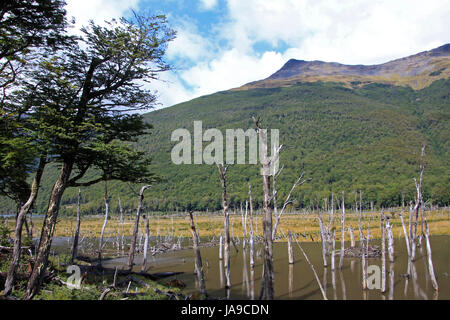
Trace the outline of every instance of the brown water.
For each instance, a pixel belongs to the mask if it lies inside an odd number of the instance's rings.
[[[329,299],[450,299],[450,236],[437,236],[431,238],[434,268],[439,286],[439,293],[434,291],[429,277],[425,246],[418,248],[416,261],[411,264],[411,275],[416,274],[408,279],[401,275],[408,274],[408,260],[404,239],[395,239],[395,263],[386,262],[386,293],[381,294],[380,290],[374,289],[362,290],[362,270],[360,258],[345,258],[343,269],[332,271],[330,267],[323,268],[320,243],[301,243],[316,271]],[[242,246],[238,246],[239,252],[231,245],[231,288],[228,292],[224,290],[225,279],[223,266],[218,257],[218,247],[202,247],[201,252],[206,282],[206,288],[209,295],[218,298],[243,299],[258,299],[260,291],[263,257],[262,245],[256,245],[255,250],[255,268],[251,269],[249,263],[249,249],[242,250]],[[287,243],[274,243],[274,281],[275,295],[277,299],[322,299],[319,287],[311,269],[297,245],[294,243],[295,264],[289,265],[288,261]],[[192,249],[186,249],[148,257],[149,273],[173,271],[185,273],[175,276],[187,285],[186,291],[192,293],[198,290],[198,285],[194,273],[194,253]],[[115,258],[103,262],[103,266],[107,268],[124,267],[127,258]],[[368,259],[368,265],[377,265],[381,268],[381,258]],[[138,271],[142,262],[142,256],[137,256],[135,262]],[[371,245],[378,245],[380,240],[373,240]],[[339,265],[339,256],[336,256],[336,265]]]

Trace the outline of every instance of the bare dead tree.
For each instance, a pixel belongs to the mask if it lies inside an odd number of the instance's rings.
[[[399,214],[402,224],[402,226],[405,238],[406,245],[408,257],[411,257],[410,243],[407,231],[405,225],[403,217],[401,211]]]
[[[147,261],[148,248],[148,244],[150,235],[149,224],[149,220],[147,216],[143,214],[143,218],[145,222],[145,237],[143,253],[143,261],[141,271],[145,273]]]
[[[416,251],[415,248],[417,245],[417,225],[419,216],[419,212],[421,207],[423,204],[422,190],[423,180],[423,176],[425,165],[424,167],[425,148],[425,144],[422,148],[421,155],[421,159],[419,167],[420,172],[419,177],[419,181],[417,181],[415,177],[414,180],[417,194],[414,209],[415,216],[414,217],[414,232],[413,236],[411,240],[412,244],[414,247],[412,251],[412,255],[411,258],[413,262],[415,259],[415,255]]]
[[[345,243],[345,205],[344,192],[342,192],[342,206],[341,225],[341,244],[340,259],[339,268],[342,269],[343,267],[344,254],[345,248],[344,249]]]
[[[432,259],[432,253],[431,246],[429,238],[429,231],[428,224],[426,218],[424,219],[425,223],[425,230],[426,228],[425,236],[426,240],[427,256],[429,274],[432,282],[433,287],[435,291],[438,291],[438,284],[435,277],[433,264]]]
[[[394,254],[394,237],[392,231],[392,227],[390,223],[389,218],[386,218],[386,228],[388,244],[388,250],[390,264],[394,262],[395,255]]]
[[[264,255],[264,264],[262,281],[263,285],[262,297],[269,300],[274,300],[274,289],[273,248],[272,225],[272,211],[270,206],[271,198],[270,192],[271,162],[267,157],[267,134],[266,130],[261,128],[259,119],[253,118],[260,140],[260,150],[262,154],[262,165],[263,187],[263,210],[264,214],[263,219]],[[279,151],[274,154],[279,154]]]
[[[385,218],[383,210],[382,210],[380,218],[381,238],[381,248],[382,258],[381,256],[382,262],[382,268],[381,273],[382,271],[381,288],[381,292],[384,293],[386,292],[386,270],[385,243]]]
[[[223,260],[223,236],[221,232],[219,240],[219,260]]]
[[[103,226],[101,231],[101,235],[99,241],[98,255],[99,265],[101,265],[102,259],[103,240],[104,234],[108,220],[109,212],[109,200],[107,188],[107,182],[105,179],[104,183],[105,187],[104,199],[105,205],[105,217]]]
[[[121,232],[120,239],[120,246],[123,251],[124,249],[124,222],[123,209],[120,197],[118,197],[118,201],[120,217],[119,223],[120,221],[120,234]]]
[[[366,251],[364,237],[361,231],[360,234],[360,238],[362,250],[361,258],[362,272],[362,289],[365,290],[367,289],[367,275],[366,260],[365,255]]]
[[[72,249],[71,263],[73,264],[73,261],[77,258],[78,252],[78,246],[80,229],[81,221],[81,211],[80,207],[81,197],[81,190],[79,187],[78,191],[77,202],[77,223],[76,228]]]
[[[141,188],[139,196],[139,200],[136,214],[135,227],[134,225],[133,235],[132,235],[130,248],[128,260],[128,266],[130,270],[131,270],[134,264],[134,259],[136,244],[137,236],[139,229],[139,224],[140,216],[143,204],[144,194],[145,190],[151,187],[151,185],[146,185]]]
[[[226,282],[225,288],[227,289],[231,288],[230,273],[230,241],[229,218],[229,209],[227,199],[227,191],[226,174],[229,167],[222,164],[217,164],[217,167],[222,186],[222,202],[224,218],[224,262]]]
[[[348,230],[350,237],[351,244],[351,248],[354,248],[355,246],[355,240],[354,231],[352,225],[350,225],[350,228],[349,226]]]
[[[293,246],[292,245],[292,235],[290,231],[288,231],[288,256],[289,264],[294,264]]]
[[[333,227],[332,234],[332,244],[331,261],[331,270],[335,270],[335,235],[336,231]]]
[[[254,242],[253,223],[253,198],[251,189],[251,185],[249,182],[249,195],[250,215],[250,263],[251,269],[253,269],[255,265],[254,256]]]
[[[318,215],[320,230],[321,239],[322,243],[322,251],[323,265],[326,269],[327,265],[327,260],[326,253],[327,255],[327,250],[326,245],[327,247],[327,241],[326,237],[323,223],[321,215],[320,210],[318,210]]]
[[[200,285],[200,293],[206,295],[206,287],[204,277],[203,268],[200,250],[199,247],[199,238],[197,233],[196,230],[194,222],[193,213],[192,211],[189,212],[190,220],[190,226],[192,234],[193,240],[193,247],[195,255],[195,269],[197,278]]]

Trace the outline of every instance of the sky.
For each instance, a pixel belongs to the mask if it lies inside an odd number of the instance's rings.
[[[177,31],[177,38],[169,44],[166,54],[167,61],[174,67],[172,71],[161,74],[160,80],[150,84],[150,89],[157,91],[161,108],[166,107],[201,96],[241,86],[249,82],[266,78],[278,70],[291,58],[302,60],[318,60],[351,64],[378,64],[434,48],[450,42],[450,0],[298,0],[67,0],[68,15],[75,17],[77,26],[86,25],[90,19],[99,22],[123,16],[128,18],[133,10],[141,14],[165,14],[172,29]]]

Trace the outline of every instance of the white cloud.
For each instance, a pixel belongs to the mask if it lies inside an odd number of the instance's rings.
[[[101,23],[106,20],[109,20],[113,18],[119,18],[123,16],[131,9],[137,10],[139,0],[67,0],[67,4],[66,8],[68,17],[76,17],[76,25],[77,29],[88,24],[91,19],[96,21],[97,23]]]
[[[186,18],[174,17],[169,16],[170,21],[175,21],[176,23],[173,27],[177,32],[176,38],[170,43],[166,52],[169,59],[174,60],[178,59],[178,61],[187,59],[193,61],[198,61],[208,59],[212,57],[213,52],[215,49],[210,39],[204,37],[199,34],[199,31],[195,23]]]
[[[200,0],[200,8],[206,10],[210,10],[217,6],[218,2],[218,0]]]
[[[381,63],[387,60],[404,56],[435,47],[446,42],[450,42],[450,7],[447,0],[424,1],[410,0],[385,1],[359,0],[346,1],[340,0],[325,1],[311,0],[300,1],[290,0],[272,1],[268,0],[228,0],[229,20],[223,27],[223,36],[228,38],[240,50],[251,51],[252,45],[260,40],[273,44],[283,40],[290,48],[292,54],[295,50],[298,59],[334,61],[353,64],[360,63]]]

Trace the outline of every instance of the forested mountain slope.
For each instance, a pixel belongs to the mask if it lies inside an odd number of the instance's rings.
[[[251,116],[261,116],[264,127],[280,129],[280,143],[284,145],[279,164],[285,167],[279,179],[279,196],[283,198],[301,171],[313,180],[297,190],[294,195],[294,205],[298,207],[309,206],[318,199],[320,203],[333,192],[346,191],[349,203],[353,203],[355,190],[362,190],[366,204],[373,200],[377,206],[398,206],[404,196],[406,202],[414,196],[413,177],[417,176],[421,145],[427,143],[426,166],[424,181],[424,196],[435,204],[449,204],[450,174],[449,166],[450,116],[450,80],[439,80],[422,90],[383,84],[372,84],[351,89],[341,83],[308,82],[286,87],[219,92],[168,108],[148,113],[144,118],[155,126],[150,135],[141,138],[138,147],[149,152],[153,157],[153,168],[164,180],[150,189],[145,199],[147,208],[155,210],[170,210],[191,208],[201,210],[212,210],[220,208],[220,185],[216,167],[209,165],[176,165],[171,162],[170,151],[176,143],[170,141],[171,131],[183,127],[193,132],[193,120],[203,120],[203,128],[218,128],[225,134],[226,128],[254,128]],[[252,183],[257,200],[261,201],[261,178],[258,165],[234,165],[229,168],[228,196],[233,206],[247,199],[248,186],[247,179]],[[124,207],[134,210],[136,204],[138,187],[110,181],[109,189],[113,211],[117,205],[117,197],[120,196]],[[101,212],[103,205],[103,183],[83,189],[83,210],[87,213]],[[38,212],[45,207],[57,171],[50,167],[46,170],[37,205]],[[77,189],[69,188],[64,195],[62,212],[74,212]],[[2,199],[2,207],[13,211],[14,205]],[[86,179],[95,174],[91,172]]]

